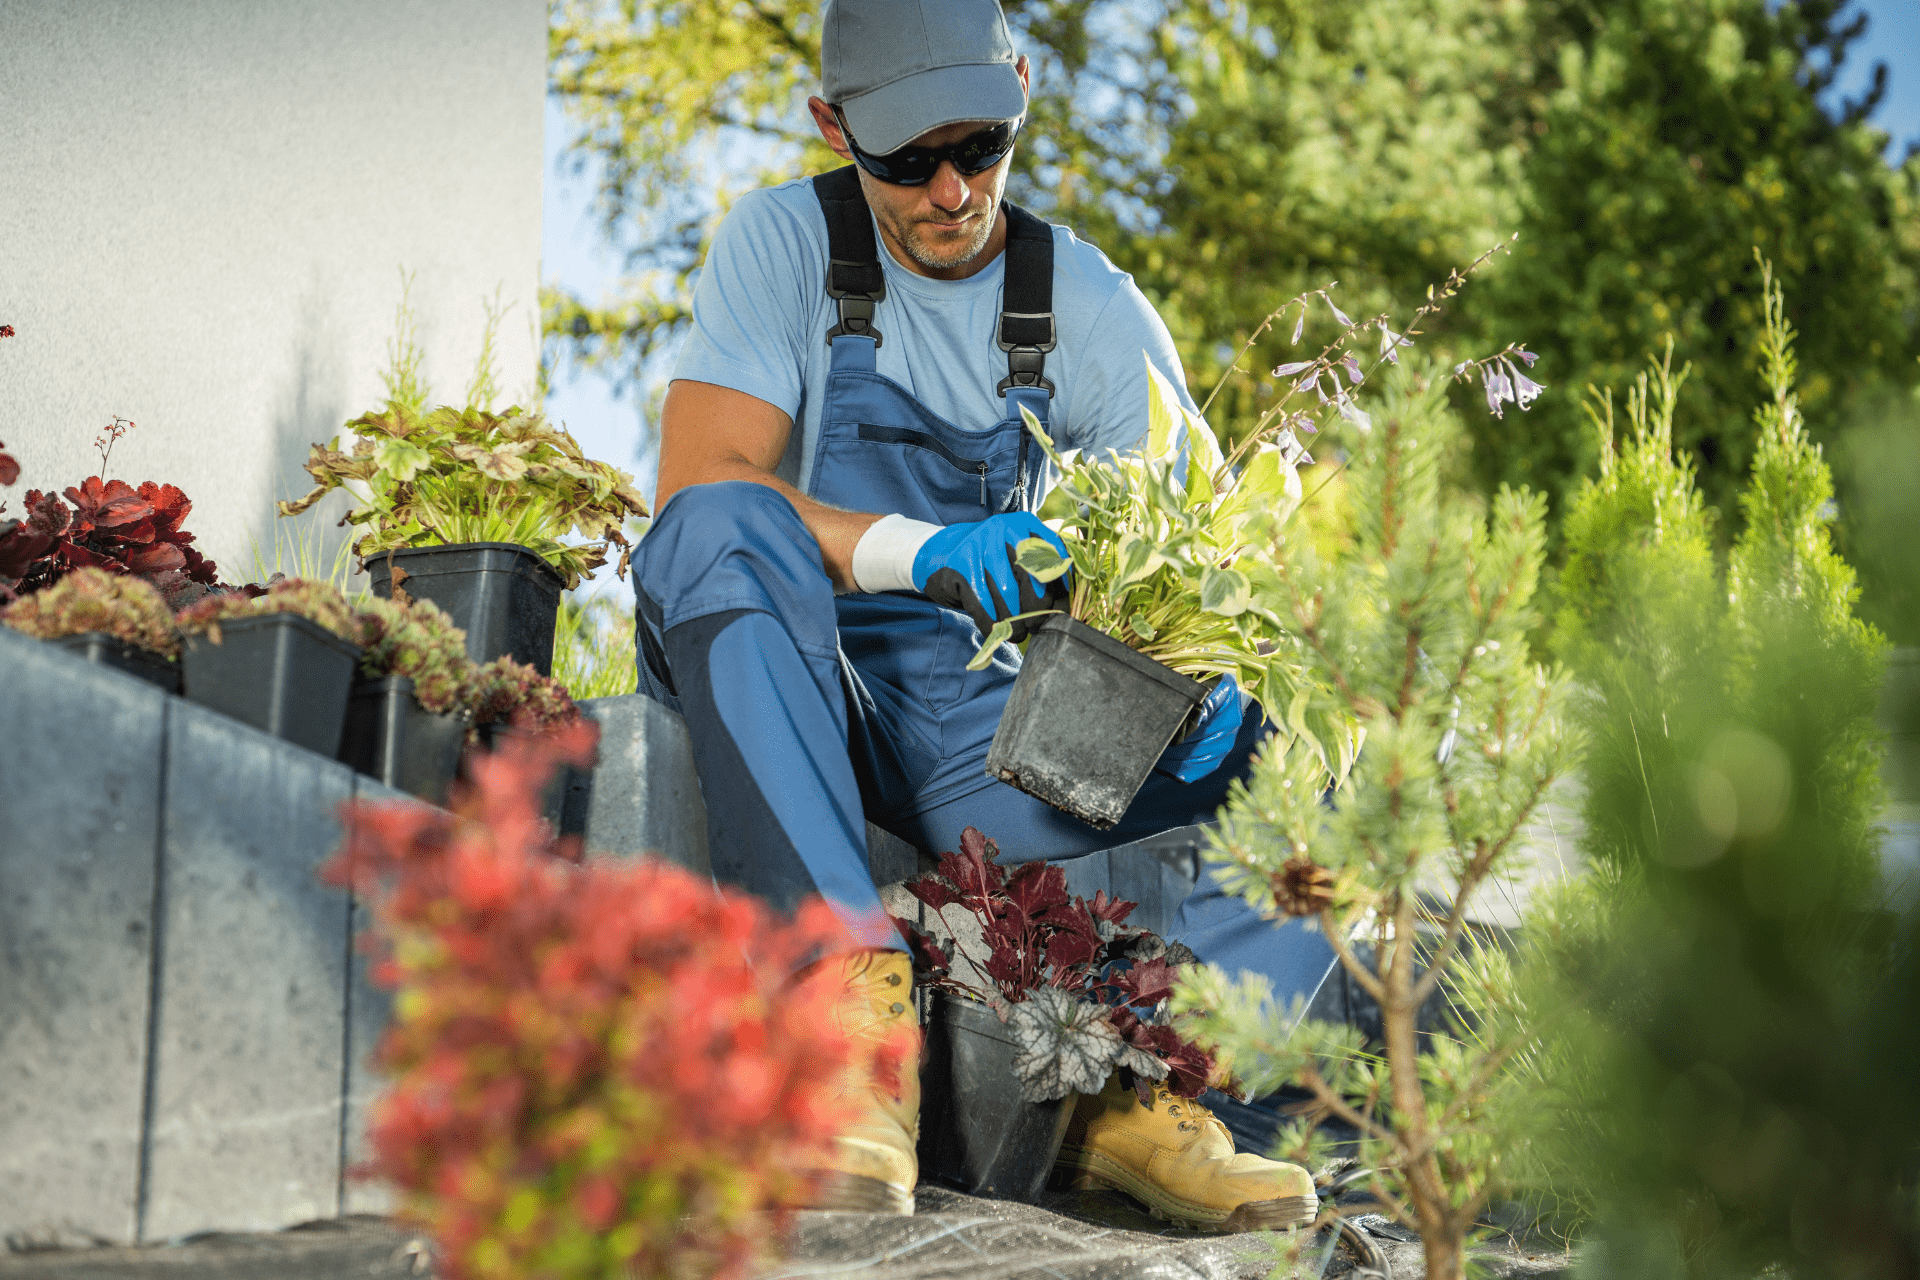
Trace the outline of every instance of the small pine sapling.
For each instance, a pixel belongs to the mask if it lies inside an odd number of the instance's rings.
[[[1462,429],[1445,404],[1445,380],[1405,363],[1392,373],[1369,428],[1350,439],[1351,541],[1326,554],[1297,522],[1279,533],[1273,608],[1299,642],[1305,684],[1326,720],[1356,724],[1365,741],[1343,786],[1329,804],[1330,767],[1319,749],[1278,735],[1225,806],[1207,855],[1227,887],[1270,916],[1310,916],[1332,945],[1343,968],[1381,1007],[1385,1055],[1367,1053],[1356,1027],[1300,1020],[1301,1009],[1277,1008],[1266,983],[1196,966],[1181,982],[1173,1002],[1258,1090],[1296,1079],[1311,1091],[1314,1105],[1283,1143],[1291,1156],[1319,1163],[1310,1125],[1330,1113],[1359,1130],[1359,1160],[1376,1171],[1370,1185],[1392,1216],[1421,1233],[1431,1280],[1459,1280],[1468,1233],[1493,1188],[1503,1151],[1482,1106],[1526,1041],[1517,1035],[1489,1043],[1461,1033],[1422,1036],[1419,1010],[1470,950],[1465,912],[1476,890],[1516,868],[1526,824],[1572,760],[1572,741],[1560,717],[1567,681],[1531,660],[1527,639],[1545,543],[1543,498],[1503,488],[1485,512],[1445,490],[1440,470]],[[1444,883],[1452,904],[1430,909],[1422,892]],[[1372,945],[1371,960],[1353,943],[1356,933]]]
[[[554,842],[536,800],[556,762],[584,763],[591,754],[594,730],[579,723],[547,739],[520,738],[469,764],[471,784],[456,786],[450,813],[410,802],[354,802],[343,811],[348,840],[324,874],[373,902],[374,981],[396,989],[395,1017],[376,1054],[389,1083],[373,1110],[370,1173],[399,1191],[402,1215],[428,1229],[437,1244],[436,1271],[450,1280],[519,1276],[620,1280],[635,1276],[744,1277],[766,1262],[794,1203],[804,1203],[849,1112],[848,1083],[909,1068],[900,1043],[878,1046],[840,1029],[837,967],[809,962],[854,946],[826,903],[813,899],[789,919],[660,860],[578,862],[578,842]]]
[[[51,586],[17,599],[0,611],[0,622],[25,634],[48,640],[97,631],[172,660],[179,656],[181,643],[172,612],[156,587],[144,580],[91,567],[72,571]]]

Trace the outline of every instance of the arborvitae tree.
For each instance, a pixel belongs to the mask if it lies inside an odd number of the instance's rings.
[[[1568,522],[1569,571],[1557,642],[1583,686],[1578,713],[1590,730],[1586,852],[1598,873],[1546,900],[1528,923],[1520,1002],[1546,1041],[1529,1065],[1540,1088],[1515,1103],[1553,1113],[1538,1131],[1547,1190],[1595,1217],[1586,1274],[1644,1277],[1744,1278],[1778,1265],[1801,1277],[1916,1276],[1915,1185],[1920,1045],[1914,948],[1890,946],[1873,875],[1880,797],[1873,713],[1885,642],[1853,616],[1853,573],[1830,547],[1827,465],[1800,425],[1783,297],[1763,268],[1762,406],[1744,531],[1733,548],[1725,586],[1701,555],[1705,537],[1689,472],[1672,460],[1669,431],[1677,382],[1656,366],[1657,404],[1642,390],[1630,401],[1635,437],[1620,451],[1602,436],[1602,474],[1578,493]]]
[[[1465,955],[1487,960],[1468,940],[1464,914],[1473,891],[1512,868],[1522,832],[1573,754],[1560,716],[1566,681],[1532,660],[1526,640],[1545,541],[1542,498],[1504,487],[1486,510],[1446,488],[1441,465],[1462,431],[1439,376],[1405,367],[1393,372],[1368,432],[1353,436],[1348,467],[1350,538],[1327,553],[1297,521],[1283,533],[1281,576],[1263,601],[1297,638],[1315,709],[1360,728],[1364,746],[1330,808],[1323,800],[1330,780],[1320,752],[1277,737],[1226,806],[1208,854],[1229,888],[1269,914],[1313,917],[1349,973],[1383,1011],[1385,1056],[1368,1054],[1353,1026],[1295,1021],[1301,1010],[1276,1007],[1264,980],[1201,971],[1175,1001],[1231,1054],[1237,1072],[1258,1091],[1292,1077],[1314,1091],[1318,1116],[1335,1115],[1361,1130],[1361,1161],[1379,1171],[1373,1187],[1399,1219],[1421,1231],[1431,1280],[1453,1280],[1463,1274],[1465,1237],[1495,1184],[1505,1145],[1487,1123],[1490,1096],[1501,1090],[1528,1037],[1514,1025],[1434,1038],[1423,1048],[1416,1026],[1419,1008]],[[1304,1126],[1283,1139],[1282,1150],[1313,1162],[1314,1143]],[[1451,907],[1432,912],[1422,890],[1458,885]]]

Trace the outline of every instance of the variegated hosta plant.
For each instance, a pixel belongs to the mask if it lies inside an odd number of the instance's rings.
[[[1062,475],[1039,514],[1061,533],[1069,554],[1064,558],[1041,538],[1029,539],[1016,550],[1020,565],[1045,582],[1072,571],[1069,615],[1196,680],[1230,675],[1276,720],[1342,753],[1342,734],[1329,724],[1314,732],[1301,719],[1308,705],[1299,678],[1298,646],[1270,602],[1277,597],[1276,534],[1301,503],[1300,447],[1289,430],[1254,445],[1231,467],[1203,419],[1181,403],[1172,385],[1150,363],[1149,437],[1142,451],[1093,457],[1059,450],[1032,414],[1026,425]],[[990,634],[975,661],[982,664],[1006,635],[1003,623]]]
[[[281,516],[297,515],[337,488],[346,488],[358,501],[346,520],[367,530],[353,546],[362,558],[392,549],[472,542],[504,542],[528,547],[554,567],[569,589],[606,562],[611,546],[621,547],[618,573],[626,573],[629,544],[622,527],[629,518],[648,514],[628,472],[586,458],[570,434],[515,406],[501,412],[443,407],[425,413],[392,402],[384,409],[347,422],[352,438],[344,447],[341,436],[312,448],[305,469],[318,483],[305,497],[277,504]]]

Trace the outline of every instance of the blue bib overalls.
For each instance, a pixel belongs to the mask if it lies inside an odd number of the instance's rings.
[[[709,852],[715,877],[788,908],[816,891],[836,905],[869,945],[897,947],[867,870],[866,819],[928,852],[955,848],[969,824],[997,839],[1005,862],[1071,858],[1213,817],[1263,734],[1251,716],[1230,759],[1212,775],[1191,784],[1155,772],[1118,827],[1102,833],[986,775],[983,762],[1021,658],[1008,644],[984,671],[965,669],[981,638],[969,617],[910,592],[835,595],[816,542],[789,501],[770,487],[744,481],[682,488],[660,511],[633,556],[639,615],[641,689],[686,717],[709,819]],[[814,180],[830,232],[829,290],[840,302],[818,441],[806,491],[826,504],[946,525],[1037,507],[1049,484],[1044,456],[1023,430],[1021,404],[1046,421],[1053,387],[1043,376],[1044,354],[1053,347],[1051,227],[1011,204],[1000,345],[1010,353],[1004,417],[985,427],[948,423],[875,368],[873,306],[885,293],[870,216],[850,167]],[[1174,933],[1206,961],[1269,975],[1281,1000],[1313,993],[1333,962],[1327,942],[1298,925],[1269,923],[1205,874],[1180,910]]]

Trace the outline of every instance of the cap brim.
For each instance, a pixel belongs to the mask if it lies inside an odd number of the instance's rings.
[[[956,122],[1009,120],[1024,113],[1026,96],[1014,66],[1006,61],[939,67],[907,76],[839,104],[855,138],[864,152],[880,156],[893,151],[928,131]]]

